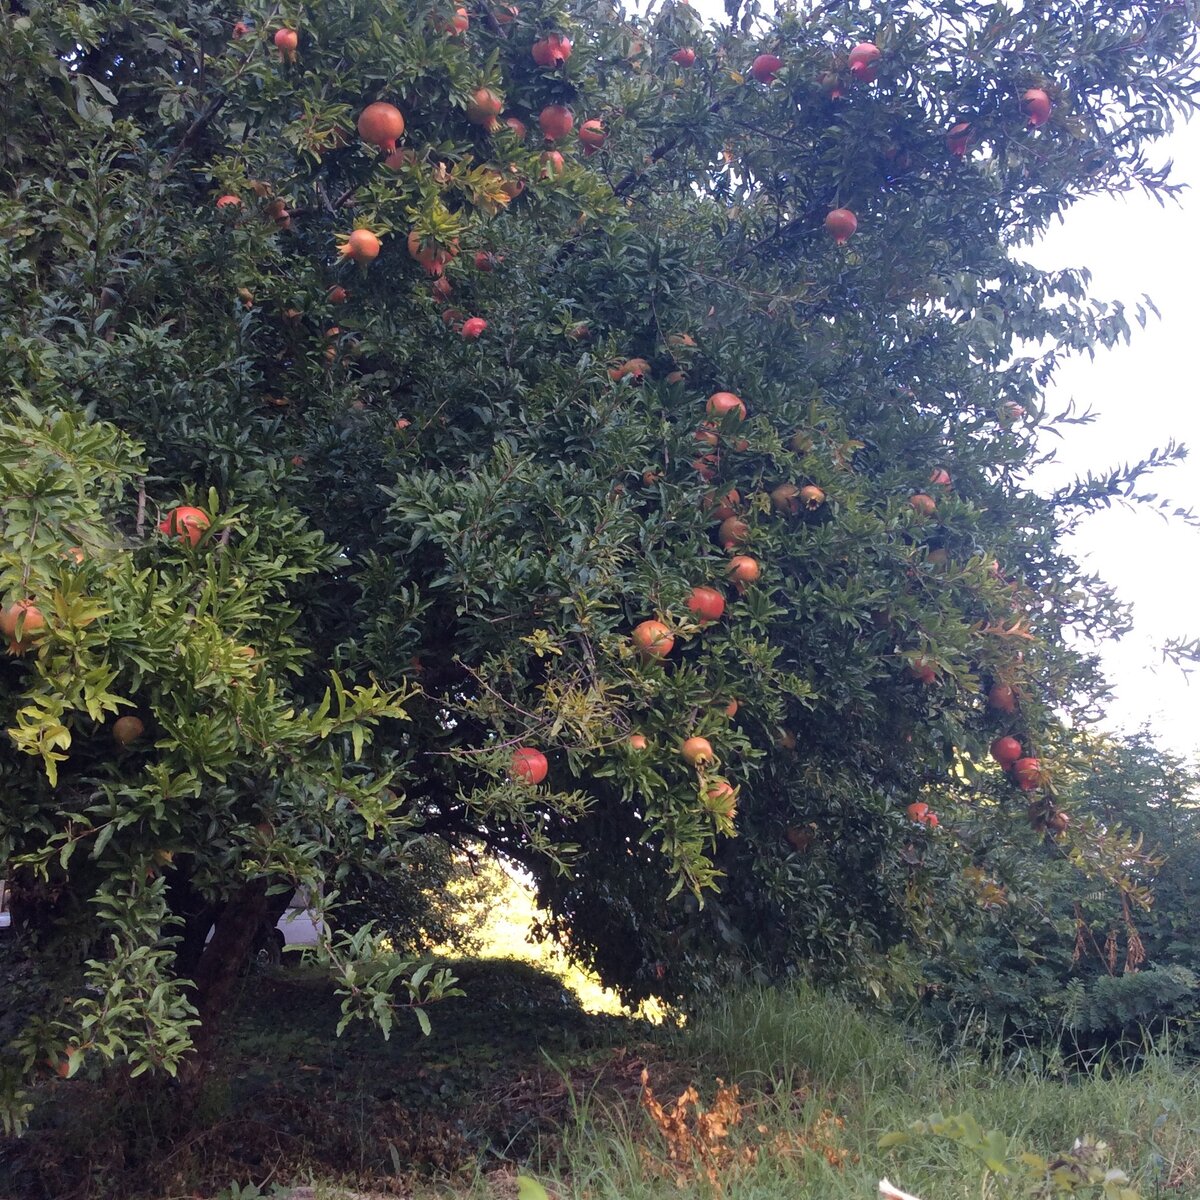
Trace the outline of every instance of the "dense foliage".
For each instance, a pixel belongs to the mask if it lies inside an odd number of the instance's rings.
[[[441,0],[350,0],[308,5],[24,0],[0,19],[0,346],[3,350],[1,598],[13,653],[0,668],[0,716],[14,739],[0,776],[0,850],[42,990],[10,1061],[13,1078],[69,1051],[67,1071],[99,1058],[175,1068],[197,1012],[210,1030],[228,994],[229,970],[294,883],[324,883],[331,898],[354,870],[403,872],[412,838],[480,842],[534,874],[554,928],[626,995],[688,995],[720,979],[729,963],[853,977],[878,990],[911,978],[905,946],[953,938],[954,924],[1048,837],[1110,880],[1121,874],[1111,833],[1085,812],[1065,821],[1058,798],[1075,758],[1061,721],[1094,717],[1105,693],[1086,642],[1121,632],[1127,615],[1058,545],[1063,530],[1181,452],[1174,447],[1046,498],[1024,486],[1039,430],[1080,419],[1044,412],[1043,388],[1060,356],[1127,336],[1127,313],[1087,297],[1084,271],[1036,272],[1013,251],[1082,195],[1138,186],[1170,192],[1146,147],[1196,100],[1192,7],[1179,3],[782,5],[774,18],[740,4],[726,26],[707,27],[679,0],[638,19],[597,0],[452,5]],[[353,1013],[391,1020],[394,991],[418,1005],[431,984],[347,929],[324,949]],[[986,756],[997,736],[1016,736],[1028,766],[1003,774]]]

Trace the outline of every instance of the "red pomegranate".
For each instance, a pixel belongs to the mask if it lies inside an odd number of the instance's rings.
[[[580,126],[578,135],[580,140],[585,145],[585,153],[591,154],[603,146],[607,136],[601,121],[597,119],[589,119]]]
[[[704,508],[708,510],[710,520],[719,523],[737,514],[737,507],[740,503],[740,496],[736,489],[731,489],[723,495],[716,492],[709,493],[704,499],[703,504]]]
[[[31,599],[24,599],[0,611],[0,633],[8,642],[8,649],[11,654],[18,656],[23,655],[32,643],[33,638],[45,628],[44,615]]]
[[[357,129],[362,140],[390,153],[396,149],[396,142],[403,135],[405,128],[405,120],[399,109],[387,102],[374,102],[366,107],[359,115]]]
[[[223,194],[216,200],[215,205],[218,210],[223,210],[228,208],[239,207],[242,205],[242,201],[237,195],[231,194]]]
[[[458,6],[453,17],[444,26],[445,31],[448,36],[459,36],[468,30],[470,23],[468,11],[465,7]]]
[[[825,220],[824,224],[827,232],[834,238],[835,244],[842,245],[856,232],[858,222],[856,216],[851,210],[844,208],[837,208],[830,211]]]
[[[1022,748],[1020,743],[1016,738],[1009,736],[997,737],[991,744],[990,753],[993,759],[1006,771],[1018,760],[1022,757]]]
[[[552,33],[534,43],[531,49],[532,57],[539,66],[549,69],[560,69],[570,57],[572,52],[572,41],[561,33]]]
[[[485,319],[478,317],[472,317],[463,322],[461,333],[462,337],[468,340],[474,340],[479,338],[487,327],[487,323]]]
[[[687,607],[696,616],[698,623],[703,624],[718,620],[723,614],[725,607],[725,600],[723,595],[715,589],[707,586],[700,586],[692,589],[687,602]]]
[[[565,168],[565,160],[560,152],[551,150],[543,152],[540,157],[541,164],[540,179],[550,179],[560,176]]]
[[[276,31],[273,40],[274,44],[280,51],[282,56],[289,62],[295,61],[299,38],[296,30],[284,27]]]
[[[466,115],[471,123],[490,129],[496,124],[497,118],[503,107],[503,99],[496,93],[489,88],[481,87],[473,92],[472,97],[466,108]]]
[[[881,52],[875,44],[870,42],[857,44],[851,51],[848,59],[850,72],[854,79],[861,83],[872,83],[877,77],[877,65],[881,57]]]
[[[728,549],[745,541],[749,534],[749,528],[745,521],[735,516],[724,519],[718,530],[718,541],[722,547]]]
[[[934,683],[936,679],[936,670],[932,662],[924,657],[920,657],[912,662],[909,667],[909,675],[920,683],[927,685]]]
[[[1027,118],[1027,124],[1029,128],[1035,128],[1045,124],[1051,114],[1052,106],[1050,98],[1047,92],[1040,88],[1029,88],[1022,94],[1022,109]]]
[[[349,236],[346,242],[339,249],[340,254],[353,260],[361,265],[369,263],[377,257],[381,249],[381,243],[378,237],[370,230],[362,229],[356,229]]]
[[[922,802],[915,802],[910,804],[906,808],[906,813],[911,820],[920,823],[924,823],[927,819],[929,815],[929,809],[928,805]]]
[[[210,519],[204,511],[198,508],[184,505],[176,507],[167,514],[157,527],[162,533],[182,542],[187,542],[193,547],[198,544],[204,532],[210,525]]]
[[[682,68],[689,68],[694,65],[696,58],[696,53],[694,49],[690,47],[684,47],[674,52],[671,56],[671,60]]]
[[[335,285],[328,290],[326,299],[329,303],[335,305],[341,305],[347,301],[349,294],[345,287],[339,285]]]
[[[730,413],[736,413],[739,420],[744,420],[747,415],[747,410],[743,401],[735,394],[723,391],[712,393],[707,402],[706,409],[709,415],[720,420]]]
[[[532,785],[540,784],[546,777],[548,772],[548,762],[545,755],[537,749],[526,747],[521,747],[513,752],[510,773],[515,781]]]
[[[925,517],[930,517],[936,514],[937,509],[935,501],[927,493],[917,493],[910,497],[909,502],[914,511],[919,515]]]
[[[997,683],[992,686],[988,693],[988,703],[990,707],[998,711],[1010,714],[1016,711],[1016,695],[1014,689],[1009,685]]]
[[[1039,759],[1032,757],[1016,759],[1012,766],[1013,777],[1021,791],[1031,791],[1036,789],[1040,786],[1042,779]]]
[[[642,656],[648,658],[663,658],[669,655],[674,645],[674,638],[666,625],[656,620],[647,620],[639,623],[633,630],[632,640]]]
[[[972,139],[972,125],[966,121],[957,123],[951,127],[946,136],[947,149],[953,156],[961,158],[968,152]]]
[[[754,59],[749,70],[750,77],[761,83],[768,84],[772,82],[783,65],[782,59],[773,54],[761,54]]]
[[[443,303],[448,302],[452,294],[453,290],[452,286],[449,280],[443,276],[435,279],[431,287],[431,293],[436,301]]]
[[[747,555],[735,555],[728,564],[727,571],[731,579],[740,586],[755,582],[760,578],[761,570],[760,565],[756,559]]]
[[[519,141],[524,141],[527,135],[527,128],[525,124],[522,120],[515,116],[510,115],[504,118],[503,122]]]
[[[933,485],[949,487],[951,484],[951,477],[948,472],[943,468],[939,467],[932,470],[928,481]]]
[[[546,139],[551,142],[557,141],[570,133],[574,125],[574,120],[572,111],[564,105],[553,104],[545,107],[538,116],[539,124]]]

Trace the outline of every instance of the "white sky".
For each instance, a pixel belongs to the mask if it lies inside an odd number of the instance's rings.
[[[1156,492],[1200,513],[1200,400],[1194,356],[1200,353],[1198,282],[1200,278],[1200,236],[1196,229],[1197,200],[1192,194],[1165,208],[1141,194],[1085,200],[1069,211],[1064,222],[1022,256],[1041,268],[1086,267],[1093,273],[1092,294],[1101,299],[1124,301],[1129,309],[1147,293],[1163,316],[1140,331],[1135,324],[1133,342],[1063,367],[1048,397],[1048,409],[1055,412],[1072,399],[1098,416],[1091,426],[1068,426],[1064,439],[1046,438],[1045,449],[1056,449],[1058,462],[1038,473],[1038,490],[1048,490],[1084,472],[1136,459],[1173,438],[1195,448],[1192,460],[1145,481],[1139,491]],[[1166,746],[1179,752],[1200,753],[1200,667],[1191,684],[1179,669],[1163,662],[1159,647],[1168,637],[1200,635],[1200,530],[1149,511],[1112,508],[1087,519],[1069,547],[1090,568],[1108,580],[1134,608],[1135,633],[1104,650],[1106,669],[1117,690],[1107,723],[1131,729],[1148,722]],[[1174,179],[1200,189],[1200,120],[1178,130],[1151,152],[1155,159],[1175,159]],[[692,7],[708,18],[724,18],[723,0],[692,0]]]

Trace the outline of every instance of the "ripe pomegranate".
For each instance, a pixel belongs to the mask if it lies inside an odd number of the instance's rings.
[[[551,150],[543,152],[540,157],[541,167],[539,175],[540,179],[550,179],[561,175],[565,168],[565,160],[560,152]]]
[[[45,628],[45,619],[40,609],[29,599],[23,599],[0,611],[0,633],[7,639],[9,652],[15,655],[22,655],[30,647],[33,638]]]
[[[370,104],[360,113],[357,123],[357,129],[362,140],[390,153],[396,149],[396,142],[403,135],[405,128],[405,120],[399,109],[387,102],[375,102]]]
[[[564,137],[572,131],[574,124],[574,119],[572,111],[564,105],[553,104],[545,107],[538,116],[539,125],[547,141],[554,142]]]
[[[509,25],[519,14],[519,9],[517,5],[502,5],[495,11],[495,17],[498,24],[503,25]]]
[[[444,246],[431,239],[423,239],[416,230],[411,230],[407,238],[406,244],[409,255],[422,266],[429,275],[436,276],[442,274],[446,265],[457,256],[459,247],[456,239]]]
[[[448,36],[459,36],[467,31],[470,25],[468,10],[464,7],[458,6],[453,17],[445,24],[444,28]]]
[[[727,568],[727,572],[733,581],[741,585],[755,582],[760,578],[761,570],[760,565],[757,560],[750,556],[744,555],[735,555],[730,561]]]
[[[924,517],[930,517],[936,514],[936,503],[927,493],[917,493],[910,497],[909,502],[916,513]]]
[[[721,419],[731,412],[736,413],[739,420],[744,420],[747,415],[747,410],[743,401],[733,393],[721,391],[712,394],[707,401],[706,410],[710,416]]]
[[[671,60],[679,66],[683,68],[689,68],[693,66],[696,60],[696,53],[694,49],[690,47],[685,47],[677,50],[671,56]]]
[[[639,752],[645,751],[649,745],[647,738],[641,734],[631,734],[627,740],[627,744],[631,750]]]
[[[702,798],[706,808],[716,814],[732,819],[736,814],[736,792],[733,786],[725,780],[719,779],[708,780],[702,794]]]
[[[296,30],[284,27],[275,32],[273,40],[274,44],[280,51],[283,58],[289,62],[295,62],[299,38]]]
[[[715,479],[719,465],[719,455],[709,453],[701,456],[692,462],[692,466],[702,480],[709,482]]]
[[[718,541],[723,548],[728,549],[745,541],[749,534],[749,528],[745,521],[735,516],[724,519],[718,530]]]
[[[713,423],[709,422],[705,422],[693,433],[693,440],[703,445],[712,446],[717,446],[720,439]]]
[[[1036,128],[1042,125],[1048,120],[1051,113],[1052,107],[1050,98],[1046,91],[1040,88],[1029,88],[1022,94],[1022,110],[1027,118],[1027,124],[1029,128]]]
[[[1068,814],[1060,810],[1056,810],[1048,816],[1045,823],[1050,830],[1056,834],[1065,832],[1069,825],[1070,821]]]
[[[1011,768],[1014,763],[1022,757],[1022,748],[1020,743],[1016,738],[1009,736],[997,737],[991,744],[990,753],[993,759],[1006,771]]]
[[[232,31],[232,39],[239,40],[250,32],[250,26],[244,21],[238,20],[233,24]]]
[[[1018,403],[1010,401],[1004,404],[1001,414],[1001,420],[1007,423],[1018,421],[1025,417],[1026,411],[1024,407]]]
[[[343,256],[350,258],[360,265],[364,265],[374,260],[381,251],[381,241],[371,230],[357,229],[350,234],[346,243],[339,247],[339,253]]]
[[[1011,686],[997,683],[992,686],[988,693],[988,703],[990,707],[998,711],[1010,714],[1016,711],[1016,696],[1014,690]]]
[[[702,625],[720,619],[725,609],[725,600],[723,595],[715,589],[707,586],[699,586],[692,589],[687,602],[687,607],[696,617],[698,622]]]
[[[953,125],[947,133],[946,138],[947,149],[955,157],[961,157],[965,156],[970,146],[973,137],[972,124],[964,121]]]
[[[1034,757],[1025,757],[1016,760],[1012,766],[1012,775],[1018,787],[1023,791],[1031,791],[1037,789],[1042,781],[1040,760]]]
[[[696,735],[685,740],[681,746],[681,753],[687,762],[694,766],[710,761],[714,756],[713,748],[707,739]]]
[[[838,208],[830,211],[825,220],[824,224],[827,231],[833,238],[837,245],[843,245],[855,232],[857,228],[857,218],[851,210],[844,208]]]
[[[452,295],[453,289],[449,281],[444,276],[436,278],[431,287],[431,293],[435,300],[444,303],[448,301]]]
[[[141,737],[145,730],[144,724],[137,716],[127,715],[119,718],[115,721],[112,730],[112,736],[117,743],[122,746],[127,746]]]
[[[503,99],[489,88],[481,87],[474,91],[466,109],[467,118],[472,123],[489,129],[493,127],[503,107]]]
[[[928,805],[922,802],[915,802],[910,804],[906,808],[906,813],[911,820],[922,824],[927,818],[929,814],[929,809]]]
[[[465,314],[461,310],[454,308],[446,308],[441,315],[441,319],[445,325],[450,326],[462,320]]]
[[[193,548],[198,544],[204,532],[210,525],[210,519],[204,511],[198,508],[184,505],[176,507],[167,514],[157,527],[161,532],[182,542],[187,541]]]
[[[585,154],[590,154],[601,148],[608,137],[601,121],[597,119],[589,119],[580,126],[578,134],[580,141],[585,145]]]
[[[527,128],[525,124],[522,120],[515,116],[510,115],[504,118],[503,122],[519,141],[524,141],[527,135]]]
[[[561,33],[552,33],[532,44],[531,52],[533,59],[539,66],[549,69],[560,69],[570,57],[572,52],[572,41]]]
[[[732,720],[735,717],[739,709],[739,702],[735,697],[727,703],[724,708],[725,715]]]
[[[857,44],[850,52],[848,61],[850,73],[857,82],[864,83],[871,83],[877,78],[877,65],[881,57],[881,52],[875,44],[870,42]]]
[[[546,777],[548,772],[548,762],[545,755],[537,749],[526,747],[521,747],[513,752],[510,773],[512,778],[518,782],[534,785],[540,784]]]
[[[772,82],[783,65],[782,59],[773,54],[761,54],[754,59],[749,70],[749,75],[758,82],[768,84]]]
[[[933,485],[949,487],[951,484],[951,475],[943,468],[939,467],[932,470],[928,481]]]
[[[656,620],[646,620],[638,624],[633,630],[632,638],[637,649],[645,658],[663,658],[669,655],[674,645],[674,638],[667,626]]]
[[[639,357],[628,359],[624,363],[609,369],[609,377],[616,382],[629,378],[635,383],[642,383],[651,373],[651,365],[644,359]]]
[[[719,492],[712,492],[707,495],[702,502],[704,508],[708,511],[710,520],[719,523],[736,515],[737,507],[740,503],[740,495],[735,489],[731,489],[722,496]]]
[[[913,661],[909,666],[909,674],[916,680],[925,685],[933,684],[936,680],[936,669],[930,660],[922,657]]]
[[[478,317],[472,317],[463,322],[461,334],[464,339],[470,340],[474,340],[480,337],[487,327],[487,323],[485,319]]]
[[[349,296],[347,289],[340,285],[335,285],[328,290],[326,298],[328,303],[335,305],[340,305],[346,302]]]
[[[778,511],[787,515],[794,516],[798,515],[801,509],[800,488],[793,484],[782,484],[771,490],[770,497],[773,507]]]
[[[242,204],[241,198],[236,195],[232,194],[223,194],[216,200],[215,205],[218,210],[223,210],[227,208],[240,207]]]
[[[822,489],[814,485],[807,485],[800,489],[799,498],[802,505],[809,511],[814,511],[825,503],[826,495]]]
[[[384,164],[388,169],[396,171],[415,165],[418,161],[417,153],[411,149],[398,147],[385,157]]]

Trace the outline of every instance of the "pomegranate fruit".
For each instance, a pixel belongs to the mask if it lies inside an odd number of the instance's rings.
[[[1049,118],[1052,108],[1050,97],[1044,89],[1038,88],[1029,88],[1022,94],[1022,110],[1027,118],[1027,127],[1036,128],[1044,124]]]
[[[909,673],[912,678],[925,685],[930,685],[936,681],[936,669],[929,659],[922,657],[913,661],[909,667]]]
[[[1009,714],[1016,712],[1016,695],[1014,689],[1009,685],[997,683],[992,686],[988,693],[988,703],[990,707],[997,711]]]
[[[356,229],[349,236],[346,242],[339,248],[339,252],[342,256],[350,258],[360,265],[364,265],[374,260],[381,251],[381,243],[378,237],[370,230],[362,229]]]
[[[357,123],[357,129],[362,140],[390,153],[396,149],[396,142],[403,135],[405,128],[405,120],[399,109],[387,102],[375,102],[370,104],[360,113]]]
[[[443,303],[448,301],[452,295],[453,289],[450,281],[443,276],[436,278],[431,287],[431,293],[436,301]]]
[[[465,339],[470,340],[474,340],[480,337],[487,327],[487,323],[485,319],[478,317],[472,317],[464,321],[461,330],[461,336]]]
[[[236,195],[232,194],[223,194],[216,200],[215,205],[218,210],[222,210],[234,207],[240,207],[242,204],[241,198]]]
[[[642,383],[651,373],[651,367],[647,360],[640,358],[632,358],[617,366],[609,369],[609,377],[615,382],[628,378],[637,383]]]
[[[441,275],[446,265],[458,255],[458,243],[456,239],[444,247],[432,239],[423,239],[416,230],[411,230],[406,241],[408,254],[431,275]]]
[[[548,772],[548,760],[542,752],[533,748],[521,747],[513,752],[510,771],[511,777],[518,782],[534,785],[540,784],[546,777]]]
[[[541,112],[538,119],[539,125],[547,141],[553,142],[561,139],[571,132],[575,123],[572,111],[564,105],[553,104],[545,107]]]
[[[749,75],[758,82],[768,84],[772,82],[783,65],[783,60],[776,55],[767,53],[759,55],[754,59],[749,70]]]
[[[946,147],[952,156],[961,158],[966,155],[973,137],[971,124],[966,121],[955,123],[946,134]]]
[[[735,555],[730,561],[727,568],[727,572],[732,580],[739,584],[755,583],[760,578],[761,570],[760,565],[757,560],[750,556],[744,555]]]
[[[910,804],[906,808],[906,813],[911,820],[922,824],[927,818],[929,814],[929,809],[928,805],[922,802],[915,802]]]
[[[585,153],[590,154],[601,148],[608,137],[601,121],[597,119],[589,119],[581,124],[578,134],[580,141],[585,145]]]
[[[627,744],[631,750],[641,752],[647,749],[649,744],[647,738],[641,734],[633,734],[628,737]]]
[[[747,410],[743,401],[733,393],[721,391],[712,394],[707,401],[706,410],[710,416],[721,419],[731,412],[737,414],[739,420],[744,420],[747,415]]]
[[[1070,823],[1068,814],[1060,810],[1056,810],[1048,816],[1045,823],[1048,829],[1057,834],[1062,833],[1066,831]]]
[[[276,31],[273,40],[274,44],[285,60],[291,62],[295,61],[299,38],[296,30],[285,27]]]
[[[720,619],[725,609],[725,600],[723,595],[713,587],[699,586],[692,589],[687,602],[687,607],[695,616],[698,622],[702,625]]]
[[[725,715],[732,720],[736,715],[739,709],[739,702],[735,697],[727,703],[724,709]]]
[[[723,548],[728,549],[745,541],[749,533],[749,528],[745,521],[735,516],[724,519],[718,530],[718,541]]]
[[[127,746],[141,737],[145,730],[144,724],[137,716],[127,715],[119,718],[115,721],[112,730],[112,736],[117,743],[122,746]]]
[[[335,285],[328,290],[326,298],[329,304],[340,305],[346,302],[349,296],[347,289],[340,285]]]
[[[857,44],[850,52],[848,61],[850,73],[857,82],[864,83],[873,83],[877,76],[878,63],[881,57],[881,52],[875,44],[870,42]]]
[[[467,118],[472,123],[490,129],[494,126],[503,107],[503,99],[489,88],[481,87],[474,91],[466,109]]]
[[[693,736],[683,741],[680,749],[683,756],[689,764],[696,766],[712,760],[714,753],[710,743],[705,737]]]
[[[991,744],[990,753],[993,759],[1006,771],[1011,768],[1013,764],[1021,758],[1023,751],[1020,743],[1016,738],[1009,736],[997,737]]]
[[[671,60],[679,66],[683,68],[689,68],[693,66],[696,60],[696,53],[694,49],[690,47],[683,47],[674,52],[671,56]]]
[[[527,128],[524,122],[519,118],[511,115],[504,118],[503,123],[514,135],[519,141],[524,141],[527,135]]]
[[[543,152],[540,157],[541,165],[539,176],[543,180],[557,177],[561,175],[565,168],[565,160],[560,152],[551,150]]]
[[[572,41],[561,33],[552,33],[534,43],[530,51],[536,64],[544,68],[551,69],[560,69],[570,57],[572,52]]]
[[[800,488],[793,484],[782,484],[770,491],[770,499],[773,506],[776,510],[787,515],[796,516],[801,511]]]
[[[646,620],[638,624],[633,630],[632,639],[639,652],[646,658],[663,658],[669,655],[674,645],[674,639],[668,627],[658,620]]]
[[[918,493],[910,496],[909,503],[915,512],[924,517],[930,517],[936,514],[936,503],[927,493]]]
[[[462,6],[457,6],[454,15],[444,26],[445,31],[448,36],[458,36],[466,32],[470,26],[469,14],[466,8]]]
[[[740,495],[736,489],[731,489],[723,495],[717,492],[711,492],[703,500],[703,507],[708,511],[711,521],[719,523],[736,515],[737,507],[740,503]]]
[[[0,611],[0,634],[7,639],[9,652],[15,655],[22,655],[31,646],[33,638],[45,628],[45,619],[40,609],[29,599],[23,599]]]
[[[734,788],[727,780],[715,779],[707,782],[702,794],[704,805],[711,811],[728,819],[732,819],[736,814],[736,792]]]
[[[825,503],[826,495],[822,489],[814,485],[807,485],[800,489],[799,499],[804,508],[810,511],[814,511]]]
[[[938,467],[932,470],[928,480],[932,485],[949,487],[951,484],[951,477],[947,471],[943,468]]]
[[[855,232],[857,228],[857,219],[854,213],[846,208],[837,208],[830,211],[825,220],[824,225],[826,230],[833,238],[837,245],[843,245]]]
[[[198,544],[204,532],[210,526],[210,519],[204,511],[198,508],[184,505],[176,507],[167,514],[157,527],[161,532],[182,542],[187,541],[193,548]]]
[[[1040,760],[1034,757],[1024,757],[1016,760],[1012,765],[1012,775],[1018,787],[1023,791],[1031,791],[1040,786],[1042,779],[1041,773]]]

